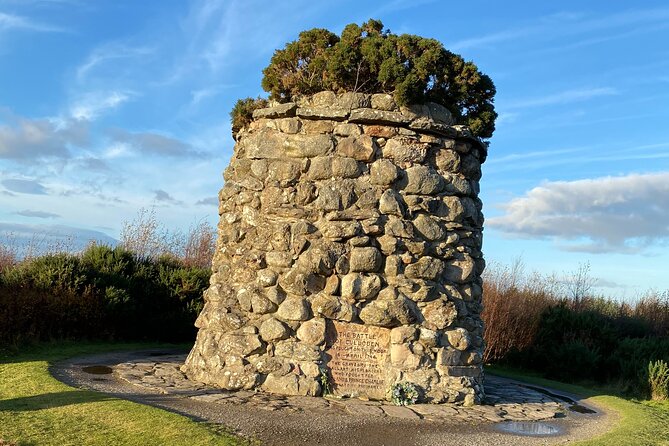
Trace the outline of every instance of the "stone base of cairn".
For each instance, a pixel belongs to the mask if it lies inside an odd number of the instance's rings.
[[[418,402],[475,404],[483,398],[481,296],[481,274],[485,265],[481,251],[483,215],[477,193],[487,147],[461,126],[455,126],[448,110],[434,103],[398,108],[391,95],[323,92],[291,102],[254,111],[253,121],[237,134],[234,154],[224,174],[226,184],[220,192],[218,237],[210,288],[205,293],[205,306],[196,323],[199,330],[196,342],[182,369],[193,380],[230,390],[260,388],[268,392],[291,395],[336,395],[375,399],[418,398]]]

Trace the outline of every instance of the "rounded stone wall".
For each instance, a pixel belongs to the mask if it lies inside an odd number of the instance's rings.
[[[210,287],[205,293],[205,306],[197,321],[198,338],[182,370],[192,379],[229,390],[259,388],[280,394],[355,396],[389,400],[398,383],[412,383],[422,402],[475,404],[483,397],[482,370],[481,274],[485,266],[481,251],[483,215],[477,193],[487,146],[469,134],[465,127],[452,125],[452,115],[443,107],[433,103],[399,108],[390,95],[323,92],[253,112],[253,121],[237,134],[234,154],[224,174],[225,184],[220,193],[218,237]]]

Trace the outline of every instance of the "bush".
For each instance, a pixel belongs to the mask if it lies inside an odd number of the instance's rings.
[[[486,271],[483,289],[484,299],[482,318],[485,322],[484,327],[485,348],[484,357],[484,362],[496,362],[504,359],[513,352],[523,351],[529,348],[535,340],[544,310],[555,303],[550,294],[550,283],[535,275],[528,278],[524,277],[522,271],[522,263],[517,262],[510,268],[493,264],[489,265]]]
[[[207,286],[210,273],[208,269],[185,265],[180,259],[166,256],[155,259],[139,257],[123,247],[91,246],[79,256],[71,254],[49,255],[27,261],[0,274],[0,344],[14,344],[29,340],[37,341],[58,338],[148,339],[162,341],[182,341],[194,339],[196,332],[193,324],[203,305],[202,295]]]
[[[659,401],[669,399],[669,366],[666,361],[659,360],[654,362],[650,362],[648,365],[648,380],[651,391],[651,399]]]
[[[643,337],[645,338],[626,338],[621,340],[613,353],[605,363],[609,381],[618,381],[621,389],[627,393],[640,395],[649,393],[647,366],[649,362],[660,360],[669,361],[669,339],[661,338]]]
[[[209,268],[213,257],[215,242],[215,230],[207,221],[202,221],[195,225],[191,226],[186,234],[180,231],[169,231],[159,223],[153,210],[140,209],[134,220],[130,222],[125,222],[121,232],[121,247],[130,252],[135,256],[141,259],[155,260],[161,257],[170,256],[180,260],[184,266],[195,266],[201,268]]]
[[[518,261],[511,267],[501,267],[492,263],[486,270],[484,277],[483,311],[485,347],[484,358],[486,362],[504,363],[527,368],[551,377],[568,381],[595,381],[615,385],[625,393],[638,396],[649,394],[648,362],[660,360],[669,361],[669,294],[652,292],[634,302],[628,303],[582,293],[576,299],[573,286],[567,286],[576,274],[559,278],[552,276],[524,275],[522,262]],[[589,278],[577,275],[581,283],[587,283]]]
[[[246,98],[238,100],[230,113],[232,121],[232,131],[235,135],[240,129],[249,124],[252,120],[253,111],[257,109],[263,108],[268,106],[268,101],[259,97],[257,98]]]
[[[474,135],[484,138],[492,137],[496,115],[493,103],[496,90],[491,79],[479,71],[476,65],[447,50],[436,40],[407,34],[397,35],[383,29],[383,23],[377,20],[370,20],[360,26],[353,24],[346,25],[340,37],[325,29],[313,29],[300,33],[298,40],[288,43],[284,48],[275,52],[269,64],[263,71],[262,87],[270,94],[270,99],[286,102],[299,95],[307,95],[326,90],[338,92],[391,93],[399,105],[405,105],[430,101],[442,104],[450,110],[458,124],[467,125]],[[233,129],[243,125],[259,102],[252,99],[237,101],[233,114]]]
[[[30,259],[23,262],[14,268],[6,270],[2,276],[2,282],[8,286],[25,287],[42,290],[64,290],[76,293],[82,291],[86,284],[87,278],[84,272],[79,258],[70,254],[60,253],[62,254],[48,254],[44,256]]]

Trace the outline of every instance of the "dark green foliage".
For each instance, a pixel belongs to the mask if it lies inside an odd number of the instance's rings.
[[[264,76],[262,84],[263,89],[271,93],[271,98],[284,102],[288,101],[294,96],[312,94],[321,91],[326,90],[329,83],[327,79],[328,69],[329,52],[337,43],[339,39],[336,35],[325,29],[313,29],[301,32],[298,40],[287,44],[284,50],[277,50],[272,58],[269,66],[263,70]]]
[[[193,324],[203,305],[202,294],[207,287],[210,271],[202,268],[184,266],[179,260],[165,257],[156,260],[142,259],[121,247],[91,246],[80,256],[68,254],[51,255],[27,261],[0,274],[0,344],[68,337],[107,338],[135,340],[142,339],[169,341],[193,340],[195,333]]]
[[[234,135],[244,126],[251,122],[253,111],[257,109],[267,107],[267,100],[260,98],[253,99],[249,97],[250,98],[239,99],[235,104],[230,114],[232,121],[232,129]]]
[[[669,360],[669,339],[662,337],[653,337],[647,323],[641,319],[609,314],[600,306],[582,308],[570,306],[564,303],[549,308],[543,313],[537,334],[531,347],[523,351],[515,351],[507,356],[506,363],[520,363],[525,367],[544,373],[548,377],[567,382],[592,381],[600,383],[607,382],[615,384],[627,393],[646,396],[649,392],[648,385],[647,366],[650,361]]]
[[[3,284],[44,290],[65,289],[77,292],[81,291],[84,287],[86,283],[86,278],[79,258],[68,254],[49,254],[21,264],[16,267],[7,270],[0,276]]]
[[[627,338],[620,340],[615,350],[605,364],[611,380],[618,379],[622,385],[623,389],[629,393],[645,395],[649,393],[648,382],[648,371],[647,367],[648,363],[652,361],[663,360],[669,362],[669,338],[659,338],[646,337],[642,338]]]
[[[405,105],[430,101],[444,105],[453,113],[456,123],[467,125],[474,135],[484,138],[492,137],[496,115],[493,103],[496,90],[491,79],[479,71],[475,64],[464,61],[462,57],[447,50],[436,40],[407,34],[397,35],[383,29],[383,24],[376,20],[370,20],[360,26],[353,24],[346,25],[340,37],[324,29],[313,29],[300,33],[298,40],[288,43],[284,49],[275,52],[268,67],[263,70],[262,87],[270,93],[270,98],[285,103],[296,96],[312,94],[324,90],[376,93],[392,93],[398,104]]]

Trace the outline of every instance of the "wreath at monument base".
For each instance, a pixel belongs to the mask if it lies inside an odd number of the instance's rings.
[[[394,404],[399,406],[403,406],[415,404],[417,402],[419,395],[418,389],[415,384],[408,382],[401,382],[393,385],[391,391],[391,399]]]

